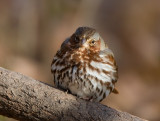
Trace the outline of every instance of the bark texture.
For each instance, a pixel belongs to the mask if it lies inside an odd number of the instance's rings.
[[[39,81],[33,79],[29,77],[23,75],[19,73],[10,71],[3,68],[0,68],[0,114],[9,117],[14,118],[18,120],[25,121],[144,121],[144,119],[139,118],[128,113],[119,111],[116,110],[106,106],[99,103],[95,103],[86,101],[79,99],[72,95],[59,90],[45,84]]]

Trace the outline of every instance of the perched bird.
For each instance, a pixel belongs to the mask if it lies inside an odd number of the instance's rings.
[[[118,92],[115,88],[115,82],[116,84],[118,78],[116,62],[115,62],[113,53],[112,52],[96,30],[92,28],[88,27],[79,27],[73,35],[65,40],[62,44],[60,49],[57,52],[53,59],[51,66],[51,71],[53,74],[55,86],[69,91],[73,94],[76,95],[81,98],[86,100],[90,100],[95,102],[99,102],[107,96],[112,92],[114,93],[118,93]]]

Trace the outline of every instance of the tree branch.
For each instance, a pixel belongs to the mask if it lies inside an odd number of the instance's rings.
[[[19,73],[14,72],[1,68],[0,69],[0,114],[9,117],[25,121],[113,121],[111,120],[118,121],[144,121],[144,120],[132,115],[125,112],[118,111],[109,107],[106,106],[99,103],[95,103],[86,101],[79,99],[76,98],[76,97],[54,88],[47,85],[41,82],[28,77],[23,75]]]

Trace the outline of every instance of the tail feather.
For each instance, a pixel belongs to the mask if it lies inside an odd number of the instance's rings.
[[[115,88],[112,90],[112,93],[117,94],[119,94],[118,90]]]

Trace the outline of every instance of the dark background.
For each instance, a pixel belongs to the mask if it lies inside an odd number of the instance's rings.
[[[71,35],[79,26],[89,26],[97,29],[114,53],[119,67],[119,80],[116,86],[120,93],[119,95],[112,94],[101,103],[122,111],[128,112],[132,114],[149,120],[156,121],[160,121],[160,0],[81,0],[0,0],[0,66],[15,71],[19,72],[32,77],[38,80],[53,84],[50,68],[51,62],[54,55],[59,48],[64,39]],[[0,121],[12,121],[14,120],[1,116],[0,117]]]

